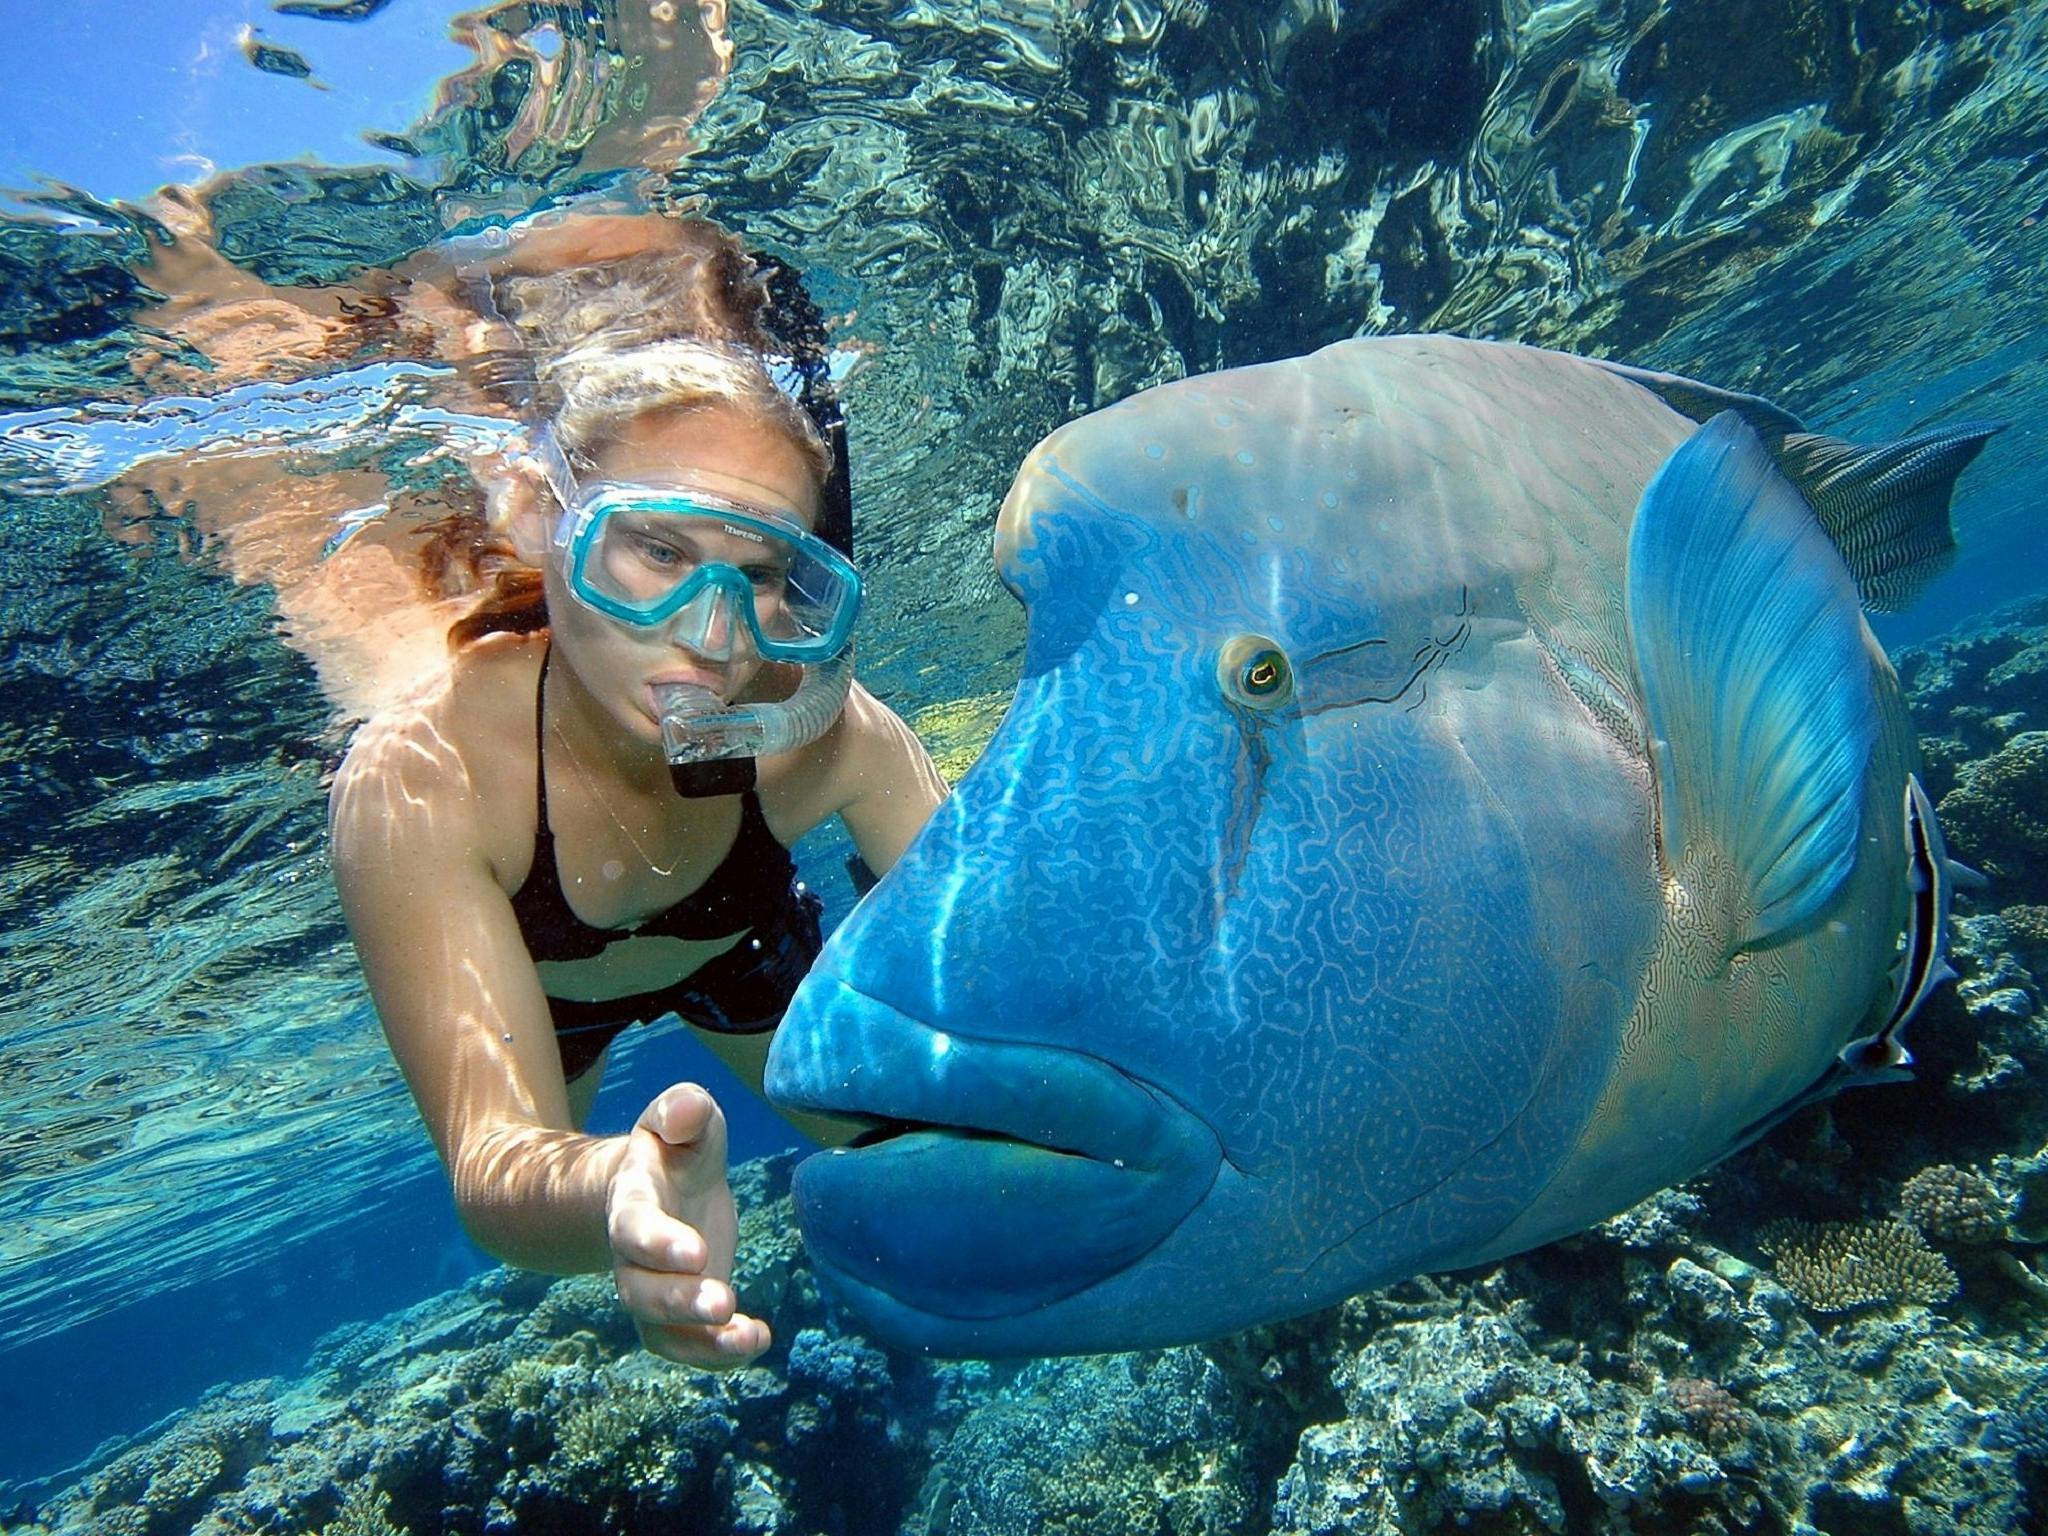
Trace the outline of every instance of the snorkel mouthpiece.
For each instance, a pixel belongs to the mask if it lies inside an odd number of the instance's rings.
[[[754,784],[754,759],[794,750],[818,739],[842,712],[852,680],[851,651],[802,669],[801,683],[790,697],[782,701],[726,705],[714,691],[683,682],[656,686],[655,695],[660,708],[663,743],[676,792],[689,799],[742,792]]]

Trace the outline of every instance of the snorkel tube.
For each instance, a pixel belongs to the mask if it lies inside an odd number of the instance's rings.
[[[738,794],[754,786],[756,758],[795,750],[820,738],[840,715],[847,699],[853,675],[851,648],[826,661],[802,666],[799,686],[786,700],[726,705],[714,691],[686,683],[659,684],[654,691],[661,710],[661,731],[674,789],[685,798]]]

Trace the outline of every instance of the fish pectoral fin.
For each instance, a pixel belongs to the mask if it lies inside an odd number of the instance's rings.
[[[1805,498],[1842,553],[1866,606],[1878,611],[1895,611],[1908,605],[1930,581],[1953,561],[1956,545],[1949,512],[1956,479],[2005,423],[1974,421],[1869,446],[1804,432],[1788,434],[1778,448],[1777,462]]]
[[[1733,412],[1718,415],[1676,451],[1646,488],[1630,533],[1625,590],[1627,624],[1651,733],[1663,848],[1668,869],[1678,869],[1692,840],[1706,839],[1733,863],[1751,914],[1734,947],[1753,948],[1815,916],[1853,868],[1862,816],[1863,776],[1878,733],[1874,676],[1853,579],[1833,541],[1751,428]]]

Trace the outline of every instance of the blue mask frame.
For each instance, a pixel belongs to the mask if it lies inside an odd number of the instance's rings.
[[[859,573],[839,551],[789,518],[694,490],[610,483],[578,493],[565,510],[555,542],[564,559],[564,573],[572,594],[591,610],[634,628],[652,629],[671,622],[709,588],[725,594],[744,621],[758,653],[765,659],[801,664],[828,660],[844,651],[851,638],[864,597]],[[791,548],[823,568],[846,592],[819,633],[794,639],[764,633],[757,618],[754,585],[740,569],[723,561],[708,561],[654,603],[635,606],[602,589],[589,578],[588,568],[607,518],[622,511],[713,519]]]

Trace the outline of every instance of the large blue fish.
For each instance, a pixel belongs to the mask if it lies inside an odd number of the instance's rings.
[[[795,1189],[806,1244],[825,1279],[887,1340],[944,1353],[1075,1353],[1186,1341],[1311,1309],[1373,1285],[1511,1254],[1582,1228],[1704,1168],[1813,1096],[1898,1071],[1905,1016],[1940,978],[1947,875],[1897,682],[1861,611],[1902,601],[1948,558],[1951,485],[1992,428],[1968,426],[1868,449],[1817,436],[1761,399],[1518,346],[1405,336],[1158,387],[1054,432],[1026,460],[995,536],[1001,577],[1030,610],[1024,673],[1002,728],[905,858],[837,932],[774,1041],[767,1087],[779,1103],[872,1120],[863,1144],[806,1160]]]

